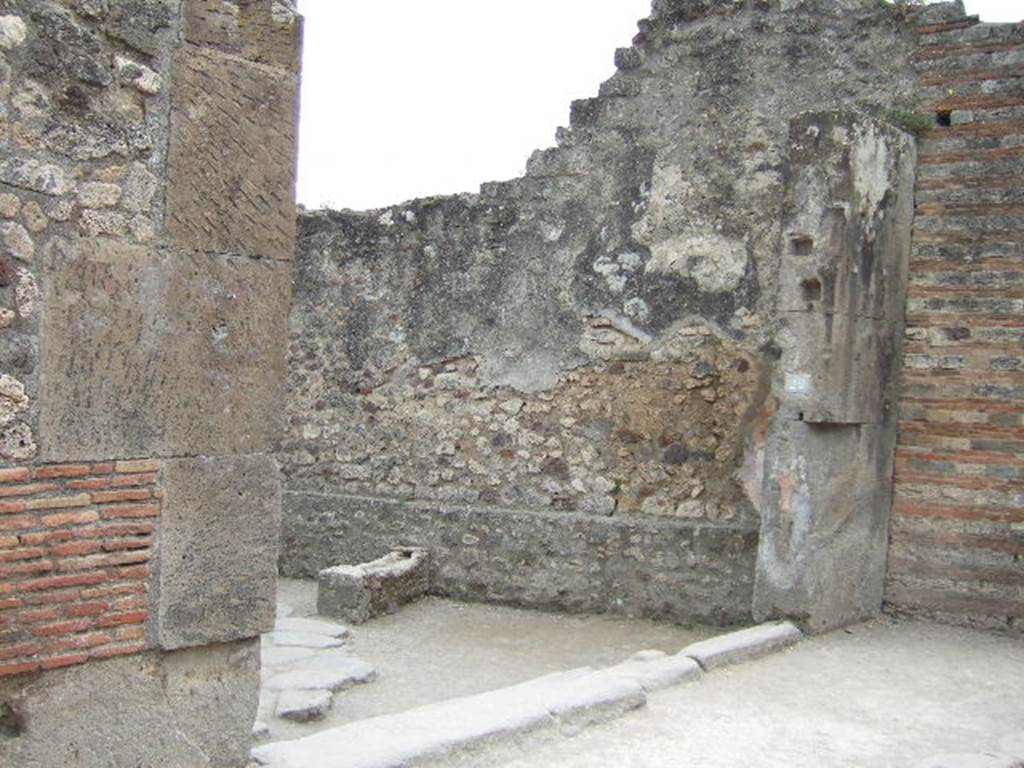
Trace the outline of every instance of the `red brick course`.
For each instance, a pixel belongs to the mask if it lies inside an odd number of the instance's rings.
[[[1024,372],[1023,313],[1024,234],[1019,227],[1024,177],[1016,170],[1023,155],[1024,123],[1012,110],[1001,113],[995,108],[1019,108],[1024,102],[1020,93],[979,93],[979,83],[995,91],[1023,72],[1021,65],[1006,65],[1004,52],[1024,48],[1024,28],[994,29],[1000,40],[955,32],[975,26],[968,18],[923,33],[915,57],[923,86],[943,86],[943,99],[930,98],[921,109],[952,114],[952,126],[938,127],[921,136],[917,217],[913,239],[905,353],[886,598],[890,610],[1024,634]],[[935,45],[936,32],[945,36]]]
[[[145,623],[149,610],[148,577],[155,530],[160,514],[159,461],[147,460],[0,469],[0,677],[82,664],[92,659],[137,653],[145,649]]]

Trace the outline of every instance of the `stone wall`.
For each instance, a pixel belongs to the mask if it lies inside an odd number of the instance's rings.
[[[289,4],[265,0],[231,3],[218,0],[1,0],[0,5],[0,477],[0,763],[35,768],[54,766],[244,765],[258,685],[258,634],[272,623],[280,490],[273,453],[280,435],[294,221],[292,198],[299,22]],[[108,718],[117,728],[98,728]]]
[[[942,116],[944,123],[922,137],[917,189],[918,203],[911,268],[904,383],[900,402],[901,422],[886,598],[889,608],[895,612],[1024,634],[1024,375],[1022,316],[1024,161],[1024,80],[1024,24],[978,24],[976,18],[962,18],[962,7],[923,29],[914,61],[921,74],[923,108]]]
[[[522,179],[485,185],[479,194],[432,198],[369,212],[315,212],[300,217],[296,302],[290,318],[288,439],[281,457],[285,475],[282,569],[288,575],[312,575],[320,566],[378,558],[392,545],[429,545],[438,592],[461,597],[576,610],[608,610],[687,621],[731,622],[750,618],[762,515],[776,490],[764,484],[765,452],[786,416],[783,367],[794,365],[783,322],[793,308],[780,304],[806,276],[786,271],[785,199],[802,164],[789,131],[802,114],[843,107],[859,114],[839,118],[848,150],[861,131],[874,131],[897,166],[883,166],[876,199],[859,187],[846,192],[848,230],[873,245],[872,217],[900,210],[888,193],[906,189],[906,142],[865,113],[886,117],[914,103],[913,26],[892,6],[873,0],[749,2],[656,1],[632,45],[615,53],[617,71],[595,98],[576,102],[556,148],[535,152]],[[883,421],[876,411],[829,415],[830,397],[864,404],[889,386],[844,395],[839,385],[854,357],[822,374],[818,422],[873,425]],[[880,322],[844,283],[823,281],[817,303],[854,300],[854,306],[815,310],[824,319],[846,312],[853,335]],[[850,449],[849,458],[871,464],[854,486],[876,483],[895,423],[886,416],[883,430]],[[870,334],[845,346],[826,334],[812,339],[819,351],[858,356],[873,350]],[[888,504],[877,510],[866,497],[873,559],[883,543]],[[896,235],[873,252],[892,268],[906,259]],[[890,314],[878,349],[896,350],[899,321]],[[838,610],[827,621],[850,619]]]

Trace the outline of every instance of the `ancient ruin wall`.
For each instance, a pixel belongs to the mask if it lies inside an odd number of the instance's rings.
[[[615,610],[679,620],[738,621],[750,616],[761,519],[764,454],[775,415],[780,346],[778,297],[785,249],[783,206],[791,160],[790,121],[803,113],[841,106],[885,115],[913,103],[912,28],[892,6],[876,0],[752,2],[657,1],[631,47],[616,52],[617,72],[593,99],[573,103],[570,128],[558,130],[559,147],[534,154],[522,179],[486,185],[479,194],[420,200],[372,212],[315,212],[300,217],[296,302],[291,316],[288,414],[290,435],[281,457],[285,475],[282,572],[307,575],[335,562],[373,560],[394,543],[432,548],[436,590],[461,597],[581,610]]]
[[[1022,359],[1022,292],[1024,156],[1024,24],[980,24],[952,6],[948,15],[923,29],[914,59],[921,76],[922,109],[944,116],[946,124],[921,137],[915,229],[907,317],[907,342],[900,412],[901,421],[886,597],[889,608],[896,612],[1024,634],[1024,421],[1024,363]]]
[[[286,324],[294,234],[293,177],[299,21],[287,3],[260,0],[232,3],[215,0],[1,0],[0,5],[0,616],[0,764],[26,768],[185,765],[192,767],[245,765],[256,702],[259,633],[272,624],[280,492],[273,453],[281,428]]]

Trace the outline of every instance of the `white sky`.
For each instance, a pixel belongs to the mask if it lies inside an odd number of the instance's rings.
[[[553,145],[556,126],[567,124],[570,101],[595,95],[599,84],[614,72],[614,48],[629,45],[638,20],[648,15],[649,0],[298,0],[299,11],[306,17],[305,30],[297,200],[308,207],[369,209],[434,194],[477,191],[480,182],[512,178],[523,173],[527,157],[534,149]],[[987,21],[1017,21],[1024,16],[1023,0],[966,0],[967,11]]]

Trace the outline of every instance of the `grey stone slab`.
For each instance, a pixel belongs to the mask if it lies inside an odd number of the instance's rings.
[[[603,670],[605,673],[637,682],[647,692],[690,681],[700,680],[703,671],[697,661],[685,655],[670,656],[662,654],[658,656],[635,656],[625,662]]]
[[[273,627],[276,595],[276,564],[280,502],[276,463],[267,456],[225,458],[177,459],[164,462],[163,479],[164,494],[159,533],[158,558],[154,576],[160,598],[149,629],[162,648],[176,648],[257,636]]]
[[[276,610],[276,615],[279,619],[289,617],[294,613],[294,609],[292,606],[279,602],[278,602]]]
[[[42,254],[44,307],[41,332],[39,451],[42,459],[49,462],[152,456],[183,456],[254,453],[272,450],[281,433],[285,374],[284,348],[291,277],[287,264],[233,257],[217,257],[166,249],[147,248],[101,239],[58,240]]]
[[[319,634],[338,639],[347,638],[351,633],[348,627],[334,622],[317,619],[296,617],[290,618],[278,618],[275,624],[275,632],[295,632]]]
[[[312,649],[319,649],[340,647],[344,644],[343,640],[325,635],[309,632],[275,631],[270,634],[273,643],[280,647],[296,647]]]
[[[117,768],[124,766],[210,768],[244,765],[250,749],[251,727],[256,714],[258,687],[258,650],[254,640],[167,653],[155,651],[53,671],[33,679],[19,677],[0,680],[0,701],[15,701],[29,728],[18,738],[0,737],[0,765],[24,768],[52,768],[58,766],[99,766]]]
[[[265,686],[269,691],[279,691],[324,689],[336,692],[356,684],[369,682],[376,677],[376,671],[371,665],[353,658],[349,664],[340,663],[335,665],[306,663],[299,665],[299,668],[272,676],[266,681]]]
[[[314,655],[315,649],[293,646],[278,647],[268,642],[263,648],[261,654],[261,659],[264,667],[277,667],[289,665]]]
[[[768,623],[722,635],[692,644],[681,650],[680,655],[689,657],[699,663],[705,671],[757,658],[793,645],[803,637],[799,629],[789,622]]]
[[[275,713],[279,718],[301,722],[322,719],[332,706],[333,694],[328,690],[310,689],[312,690],[301,689],[284,691],[278,698]]]
[[[299,671],[307,671],[342,676],[353,684],[370,682],[376,678],[377,674],[376,668],[371,664],[359,658],[350,655],[347,649],[328,649],[320,651],[292,665],[292,669]]]
[[[352,723],[304,738],[259,746],[252,753],[261,764],[282,768],[384,768],[410,765],[420,761],[452,757],[469,748],[545,728],[579,728],[613,714],[643,705],[645,697],[642,687],[635,683],[581,669],[552,675],[511,687]]]

